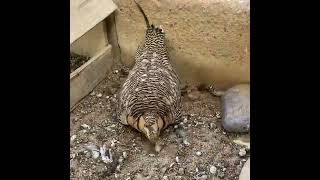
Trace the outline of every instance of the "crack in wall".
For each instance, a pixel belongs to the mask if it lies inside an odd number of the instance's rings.
[[[119,50],[119,60],[122,65],[124,65],[123,61],[122,60],[121,48],[120,47],[118,35],[117,27],[115,13],[113,15],[113,21],[115,29],[116,42]]]

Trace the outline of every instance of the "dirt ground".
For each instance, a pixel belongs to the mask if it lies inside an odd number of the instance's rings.
[[[123,180],[136,179],[178,179],[187,180],[192,179],[237,180],[243,165],[250,155],[248,151],[245,155],[240,156],[239,153],[244,147],[234,143],[233,140],[241,135],[225,133],[221,126],[220,107],[220,102],[219,97],[212,96],[208,91],[202,90],[199,91],[190,87],[183,91],[183,119],[175,125],[170,126],[162,133],[161,137],[166,144],[158,154],[152,151],[151,145],[144,136],[132,128],[123,125],[117,122],[114,118],[114,108],[116,105],[116,94],[121,84],[125,79],[127,71],[121,69],[118,65],[92,92],[91,94],[84,98],[81,102],[70,114],[70,171],[71,179],[119,179]],[[88,145],[101,147],[104,143],[109,150],[110,147],[112,154],[113,162],[105,164],[100,157],[94,158],[90,150],[87,149]]]
[[[82,56],[78,54],[71,52],[70,53],[70,72],[72,72],[88,61],[90,58],[91,57]]]

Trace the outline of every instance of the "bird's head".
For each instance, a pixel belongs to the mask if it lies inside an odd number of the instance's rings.
[[[151,143],[155,143],[157,142],[160,135],[161,130],[163,127],[164,123],[161,117],[156,113],[150,112],[146,112],[145,114],[140,117],[138,127],[139,125],[139,128],[145,136],[149,139]]]

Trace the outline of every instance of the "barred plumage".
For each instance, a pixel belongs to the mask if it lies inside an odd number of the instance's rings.
[[[141,132],[144,133],[151,142],[155,142],[163,129],[172,124],[181,117],[181,103],[180,84],[179,79],[175,71],[171,65],[168,55],[165,42],[165,34],[163,30],[152,25],[150,26],[145,16],[147,26],[146,35],[144,43],[138,47],[135,57],[135,64],[130,72],[119,93],[119,104],[117,112],[118,119],[124,124],[130,125]],[[139,9],[143,12],[141,8]]]

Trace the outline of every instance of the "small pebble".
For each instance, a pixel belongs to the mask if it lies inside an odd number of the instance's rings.
[[[186,132],[185,131],[181,129],[177,129],[176,132],[179,137],[184,138],[186,137]]]
[[[216,127],[215,123],[210,123],[210,129],[215,129]]]
[[[71,154],[70,157],[72,159],[74,159],[76,156],[76,154]]]
[[[187,118],[184,118],[183,121],[183,123],[187,123],[188,122]]]
[[[169,167],[171,168],[175,163],[174,162],[170,164]]]
[[[216,116],[219,120],[221,117],[221,113],[220,112],[216,112]]]
[[[100,152],[96,151],[92,151],[92,157],[93,159],[97,159],[100,155]]]
[[[162,148],[162,146],[161,145],[157,143],[155,146],[155,150],[156,152],[160,152]]]
[[[178,164],[179,162],[179,158],[178,155],[175,159]]]
[[[107,99],[111,98],[109,97],[111,96],[106,96]]]
[[[120,171],[120,165],[117,165],[116,169],[119,173]]]
[[[167,176],[163,176],[163,180],[168,180],[168,177]]]
[[[122,154],[124,159],[126,159],[128,155],[127,152],[124,151]]]
[[[86,124],[82,124],[81,127],[88,129],[90,129],[90,126]]]
[[[178,125],[175,125],[174,128],[177,129],[178,127]]]
[[[97,95],[98,98],[102,97],[102,94],[100,93],[98,94]]]
[[[226,168],[223,168],[222,171],[225,172],[226,170]]]
[[[184,168],[179,168],[178,173],[181,175],[185,174],[184,173]]]
[[[245,148],[241,148],[243,149],[240,149],[239,154],[240,157],[244,157],[246,155],[246,151]]]
[[[125,179],[127,180],[131,180],[131,178],[129,177],[127,178]]]
[[[95,94],[95,92],[94,91],[89,95],[94,96]]]
[[[72,135],[70,139],[72,143],[76,138],[77,136],[76,135]]]
[[[149,154],[150,157],[155,157],[155,154]]]
[[[124,159],[123,157],[120,157],[118,160],[119,163],[122,163]]]
[[[216,174],[217,170],[218,169],[214,166],[211,166],[210,169],[210,173],[214,175]]]
[[[115,173],[114,175],[116,179],[117,177],[118,179],[119,175]]]
[[[89,151],[85,151],[85,156],[86,158],[90,158],[91,157],[91,153]]]
[[[197,156],[201,156],[203,154],[199,151],[197,151],[196,154]]]
[[[207,175],[203,175],[198,178],[196,179],[201,180],[207,180],[208,176]]]
[[[190,144],[187,140],[188,139],[183,139],[183,144],[187,146],[191,145]]]

